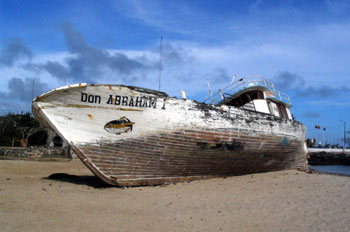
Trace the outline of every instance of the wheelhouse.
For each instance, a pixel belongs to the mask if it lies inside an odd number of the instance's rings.
[[[214,94],[212,94],[209,85],[209,96],[204,101],[204,102],[217,105],[226,105],[263,113],[268,114],[285,119],[293,120],[290,110],[291,106],[291,101],[289,96],[276,90],[272,82],[269,81],[264,78],[256,76],[247,77],[238,79],[235,76],[228,86]]]

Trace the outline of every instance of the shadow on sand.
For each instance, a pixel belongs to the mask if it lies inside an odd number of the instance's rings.
[[[42,179],[53,180],[58,181],[71,183],[79,185],[86,185],[94,188],[98,188],[102,189],[105,188],[114,187],[103,182],[98,178],[95,176],[86,176],[88,175],[80,176],[72,175],[64,173],[53,173],[55,174],[51,174],[49,177],[45,177]]]

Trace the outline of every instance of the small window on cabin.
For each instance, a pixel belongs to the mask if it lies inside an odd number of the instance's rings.
[[[258,90],[253,91],[247,92],[239,96],[234,98],[226,103],[228,105],[237,106],[235,107],[240,107],[252,101],[252,100],[259,99],[264,99],[263,94],[263,92]]]
[[[279,113],[280,114],[282,118],[289,119],[288,116],[285,106],[281,104],[277,104]]]
[[[255,91],[248,92],[248,93],[250,96],[252,100],[259,99],[264,99],[263,96],[263,95],[262,91],[258,91],[259,90]]]

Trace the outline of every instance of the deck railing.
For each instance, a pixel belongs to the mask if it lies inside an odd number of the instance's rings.
[[[288,104],[291,104],[291,100],[289,96],[288,95],[276,90],[273,83],[269,81],[263,77],[259,76],[249,76],[241,78],[239,78],[235,76],[229,85],[222,89],[219,89],[216,93],[212,94],[211,90],[209,88],[209,92],[206,98],[203,102],[206,103],[215,104],[215,105],[220,103],[221,101],[225,99],[225,95],[231,96],[231,95],[236,93],[242,90],[242,89],[251,87],[256,86],[263,86],[274,92],[274,98],[278,99],[279,100]]]

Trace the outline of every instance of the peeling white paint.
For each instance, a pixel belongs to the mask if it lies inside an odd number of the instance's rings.
[[[288,135],[302,140],[305,132],[304,128],[301,124],[288,120],[274,118],[273,116],[244,110],[234,107],[230,107],[223,105],[219,107],[211,106],[195,102],[191,100],[185,100],[177,99],[155,94],[151,92],[147,93],[142,90],[133,89],[123,86],[98,85],[89,85],[79,86],[73,86],[57,89],[60,91],[53,91],[43,95],[33,103],[33,112],[39,119],[42,118],[58,131],[65,139],[75,144],[86,143],[95,143],[104,138],[111,141],[117,141],[122,139],[133,138],[159,132],[166,130],[193,128],[202,128],[213,129],[224,128],[225,130],[236,129],[276,134]],[[124,96],[133,97],[134,101],[138,97],[147,99],[156,98],[156,107],[137,107],[124,105],[107,104],[110,95],[115,96]],[[105,130],[104,127],[108,122],[119,120],[124,117],[132,122],[132,129],[126,133],[118,134],[113,134]],[[83,102],[81,98],[83,92],[90,96],[99,96],[97,102],[91,97],[91,102]],[[267,106],[262,106],[260,101],[255,100],[260,111],[267,112]]]

